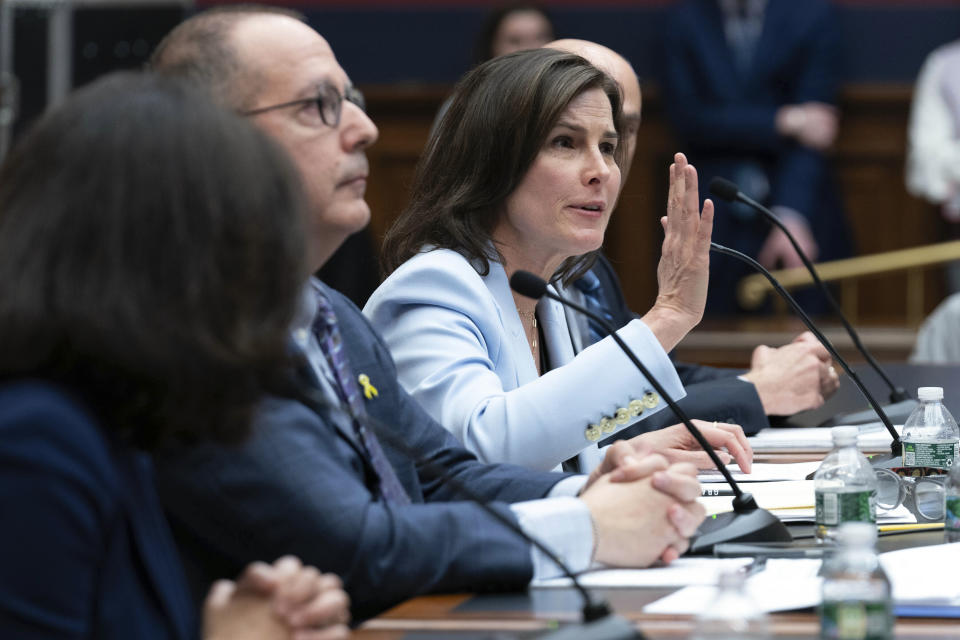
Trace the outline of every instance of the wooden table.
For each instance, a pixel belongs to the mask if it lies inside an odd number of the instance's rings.
[[[477,639],[482,638],[516,638],[533,637],[562,623],[578,620],[580,599],[572,590],[550,589],[534,589],[527,593],[490,595],[451,595],[423,597],[409,601],[366,623],[352,636],[360,640],[435,640],[441,638]],[[618,614],[634,622],[650,639],[687,637],[693,629],[693,617],[642,614],[641,610],[644,605],[668,594],[672,589],[631,588],[592,591],[606,599]],[[955,620],[911,619],[897,619],[895,632],[897,640],[920,639],[943,639],[960,637],[960,622]],[[771,631],[778,638],[816,638],[819,632],[819,624],[815,611],[770,614]]]
[[[433,640],[450,637],[461,639],[533,637],[562,623],[578,621],[581,602],[579,595],[572,589],[530,589],[523,593],[442,595],[417,598],[400,605],[362,626],[353,636],[360,640]],[[592,589],[592,593],[606,600],[618,614],[632,621],[651,639],[686,637],[692,631],[694,620],[691,616],[651,615],[642,613],[643,606],[675,591],[671,588],[638,588]],[[896,623],[897,640],[960,638],[960,620],[901,618]],[[785,638],[813,638],[819,634],[819,623],[815,611],[770,614],[772,634]],[[881,552],[943,542],[942,530],[880,536],[878,547]],[[811,527],[790,527],[796,537],[810,535]]]
[[[522,593],[439,595],[413,599],[364,624],[353,636],[360,640],[433,640],[452,638],[465,640],[521,638],[532,638],[562,623],[579,621],[581,599],[573,589],[531,589]],[[693,629],[694,617],[643,614],[642,607],[673,592],[671,588],[639,588],[591,589],[592,593],[606,600],[618,614],[633,622],[651,639],[687,637]],[[902,618],[897,620],[895,632],[897,640],[960,638],[960,620]],[[816,638],[820,632],[816,612],[812,611],[771,614],[771,631],[778,638]],[[927,531],[881,536],[877,544],[880,552],[943,542],[943,531]],[[789,462],[822,458],[825,453],[766,454],[764,462]],[[794,538],[811,538],[813,528],[809,525],[790,525]]]

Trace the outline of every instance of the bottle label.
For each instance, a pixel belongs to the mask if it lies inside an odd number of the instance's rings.
[[[950,495],[946,497],[945,522],[945,528],[948,534],[960,535],[960,496],[956,495]]]
[[[955,458],[960,456],[960,449],[957,442],[937,443],[909,442],[903,442],[903,465],[910,467],[932,467],[947,469],[951,467]]]
[[[841,493],[817,491],[815,495],[815,516],[816,524],[821,526],[834,527],[844,522],[876,522],[876,496],[874,491],[865,491]]]
[[[833,640],[885,640],[892,637],[894,622],[890,606],[885,602],[831,601],[822,603],[820,610],[821,630],[821,638]]]

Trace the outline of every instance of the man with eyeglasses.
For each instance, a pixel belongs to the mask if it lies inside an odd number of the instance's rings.
[[[704,514],[692,465],[668,465],[660,455],[645,455],[622,442],[609,449],[603,465],[588,478],[532,471],[511,466],[481,464],[399,387],[390,354],[355,306],[317,280],[305,286],[302,310],[291,335],[304,356],[302,398],[266,398],[258,415],[251,440],[235,450],[212,447],[173,453],[157,461],[161,494],[190,572],[198,584],[233,572],[250,559],[294,553],[315,566],[340,574],[351,598],[354,620],[362,620],[401,600],[423,593],[524,588],[532,578],[558,575],[557,567],[544,555],[483,512],[422,461],[430,460],[487,501],[501,514],[553,548],[577,572],[595,560],[617,565],[643,566],[660,558],[668,562],[682,553]],[[371,212],[363,199],[368,167],[364,152],[377,138],[377,129],[361,108],[360,99],[326,41],[290,11],[245,6],[210,10],[191,18],[168,35],[151,59],[157,72],[185,77],[209,88],[215,100],[248,117],[288,150],[303,176],[310,218],[310,253],[316,267],[323,264],[347,236],[367,224]],[[389,434],[404,441],[419,461],[399,450]]]

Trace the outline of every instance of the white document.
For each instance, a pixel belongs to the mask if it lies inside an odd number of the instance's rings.
[[[643,569],[610,569],[600,567],[578,575],[578,579],[584,587],[592,588],[643,587],[702,585],[715,585],[721,572],[736,570],[749,564],[753,559],[747,557],[741,558],[684,557],[676,560],[667,566],[654,567]],[[531,587],[555,588],[571,586],[571,580],[566,577],[532,582]]]
[[[794,481],[753,483],[742,489],[751,493],[760,507],[768,510],[783,509],[812,509],[815,503],[813,481],[803,480]],[[732,510],[732,497],[726,496],[705,496],[698,499],[707,511],[707,516]]]
[[[738,465],[734,464],[726,465],[728,469],[736,482],[741,483],[800,480],[804,480],[810,474],[815,472],[820,465],[821,461],[790,463],[754,463],[750,474],[746,474],[741,471]],[[726,483],[722,474],[716,469],[710,470],[701,470],[698,474],[699,483]]]
[[[908,604],[915,603],[960,606],[960,582],[956,578],[955,568],[960,567],[960,543],[955,543],[906,549],[880,554],[880,561],[892,584],[894,604]],[[764,571],[748,578],[746,588],[751,599],[766,612],[784,611],[817,606],[821,600],[821,579],[816,575],[821,561],[809,559],[769,559]],[[646,606],[644,613],[696,615],[716,597],[717,588],[698,584],[677,591]],[[931,567],[940,567],[946,570],[931,571]]]
[[[748,595],[758,608],[766,612],[783,611],[813,607],[821,601],[821,578],[817,576],[822,562],[818,559],[769,559],[764,570],[748,578],[745,585]],[[681,589],[644,607],[643,613],[685,615],[694,615],[703,611],[715,598],[718,591],[716,587],[702,584]]]
[[[755,453],[768,452],[803,451],[829,451],[832,447],[831,429],[826,428],[766,428],[748,439]],[[891,438],[880,422],[860,426],[858,445],[862,452],[889,452]],[[902,432],[902,425],[893,425],[898,434]]]
[[[957,578],[957,571],[960,567],[960,543],[953,543],[904,549],[880,554],[881,563],[892,583],[894,601],[899,604],[922,603],[960,606],[960,582]]]

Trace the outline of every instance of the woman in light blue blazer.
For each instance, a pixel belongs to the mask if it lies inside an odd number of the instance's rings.
[[[502,56],[475,68],[459,82],[449,109],[431,138],[417,172],[412,201],[387,235],[383,251],[384,271],[390,274],[363,310],[389,344],[405,387],[433,416],[482,459],[549,469],[575,457],[581,471],[593,469],[602,458],[597,441],[666,406],[609,337],[575,356],[563,307],[547,298],[537,302],[510,291],[511,273],[523,269],[555,283],[572,281],[589,268],[599,247],[619,190],[621,95],[614,81],[579,56],[543,48]],[[666,234],[658,273],[659,297],[649,313],[618,331],[672,396],[681,398],[685,392],[666,353],[701,319],[707,286],[708,256],[713,209],[709,199],[699,214],[696,172],[680,153],[671,169],[668,215],[662,220]],[[675,459],[707,460],[688,450],[696,446],[681,425],[632,440],[643,451],[655,449]],[[749,466],[750,450],[739,427],[704,425],[708,439]]]

